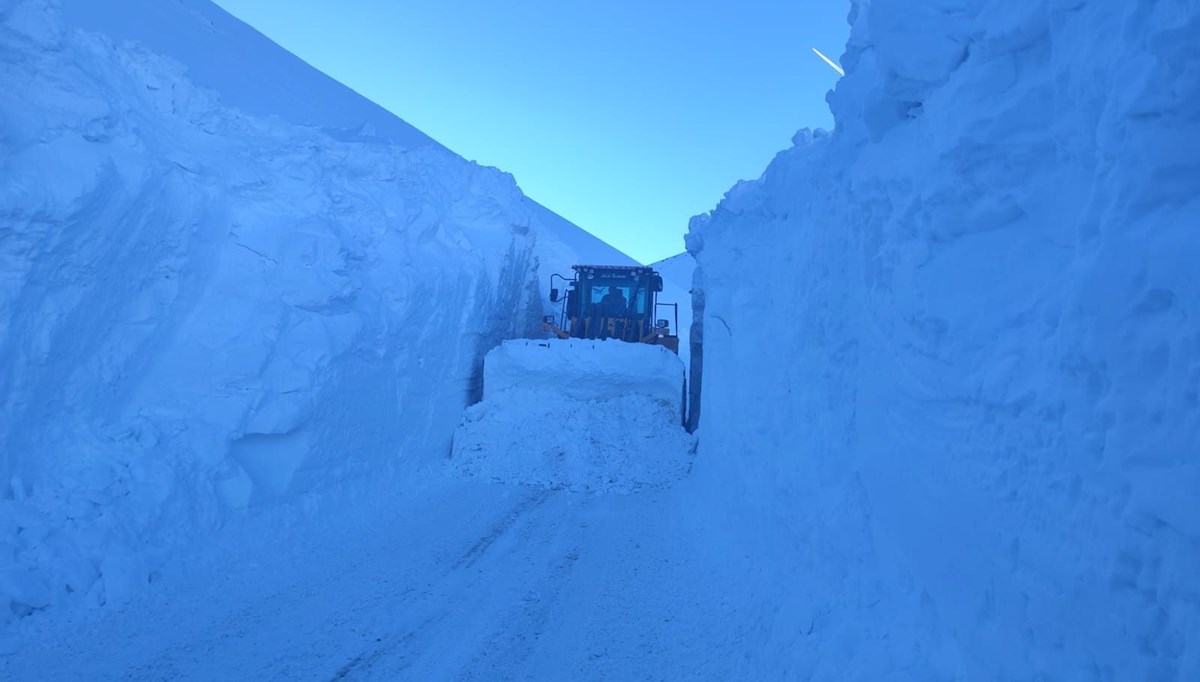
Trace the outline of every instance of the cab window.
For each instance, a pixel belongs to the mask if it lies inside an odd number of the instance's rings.
[[[591,303],[598,304],[614,289],[618,290],[627,302],[630,295],[630,288],[627,286],[618,286],[614,284],[593,284],[591,288]]]

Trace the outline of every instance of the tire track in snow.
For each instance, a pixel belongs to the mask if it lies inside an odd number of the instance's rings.
[[[464,555],[460,561],[455,564],[454,569],[460,569],[469,567],[478,561],[494,542],[511,529],[522,516],[544,503],[549,497],[552,491],[544,488],[525,498],[495,524],[488,533],[472,546]]]
[[[563,603],[563,593],[568,590],[571,575],[580,560],[580,548],[574,540],[578,538],[580,527],[572,523],[570,536],[557,543],[559,552],[551,547],[550,552],[559,556],[545,576],[526,589],[519,602],[505,611],[502,617],[494,620],[492,627],[485,637],[478,640],[475,652],[456,673],[458,679],[495,679],[499,677],[511,677],[516,670],[525,668],[546,633],[553,613]],[[541,554],[546,552],[547,542],[535,552]]]
[[[382,516],[363,509],[346,510],[295,548],[217,581],[200,580],[179,598],[157,602],[164,608],[123,615],[56,641],[44,650],[24,652],[0,664],[0,678],[27,679],[197,679],[316,680],[640,678],[652,670],[703,670],[710,679],[738,678],[733,653],[747,633],[731,624],[729,603],[715,603],[712,595],[729,589],[728,573],[715,572],[724,555],[702,549],[700,528],[680,512],[670,494],[602,496],[445,480],[403,497]],[[272,546],[286,550],[291,539]]]
[[[376,646],[351,658],[329,678],[332,682],[349,679],[362,679],[364,675],[371,675],[376,664],[383,658],[399,658],[399,666],[389,669],[390,674],[407,669],[412,663],[412,657],[406,653],[421,635],[429,633],[452,615],[451,611],[442,609],[422,620],[416,625],[397,635],[380,638]],[[496,541],[511,531],[521,520],[548,500],[555,491],[549,490],[538,490],[523,498],[496,521],[483,536],[473,543],[442,577],[442,584],[454,583],[454,578],[480,561]],[[483,578],[476,578],[453,590],[453,594],[476,591]],[[410,606],[418,606],[421,602],[437,604],[445,601],[425,598]]]

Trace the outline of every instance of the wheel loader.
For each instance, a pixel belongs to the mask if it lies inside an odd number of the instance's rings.
[[[663,289],[663,279],[653,268],[643,266],[595,265],[574,265],[572,278],[554,273],[551,277],[550,301],[561,305],[559,315],[546,315],[542,327],[562,339],[610,339],[664,346],[675,353],[679,353],[678,322],[678,303],[658,303],[657,296]],[[670,309],[675,320],[657,317],[659,309]],[[566,292],[554,285],[559,279]]]
[[[641,266],[575,265],[573,278],[552,274],[550,300],[559,306],[559,314],[543,317],[543,329],[559,338],[505,340],[486,354],[483,364],[483,400],[467,408],[451,442],[451,461],[461,474],[493,481],[586,492],[629,492],[666,486],[688,474],[697,440],[683,428],[686,398],[685,369],[679,353],[677,304],[657,301],[664,280],[653,268]],[[655,314],[664,309],[675,321]]]

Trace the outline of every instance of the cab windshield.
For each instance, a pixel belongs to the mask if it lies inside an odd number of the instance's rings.
[[[615,311],[616,305],[620,305],[626,315],[643,317],[646,312],[648,293],[645,287],[636,282],[598,282],[591,285],[590,303],[594,305],[603,305]]]

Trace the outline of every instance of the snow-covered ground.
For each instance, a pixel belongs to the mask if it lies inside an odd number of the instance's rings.
[[[760,607],[740,577],[752,569],[750,558],[711,542],[711,532],[694,513],[687,489],[656,490],[635,495],[595,495],[469,481],[434,473],[398,490],[361,489],[354,494],[360,516],[313,514],[286,524],[259,516],[218,543],[199,546],[152,590],[111,611],[45,624],[13,655],[0,658],[0,678],[19,680],[188,680],[677,679],[756,679],[755,668],[745,655],[756,634],[748,618]]]
[[[838,124],[833,134],[801,132],[759,180],[738,185],[688,235],[703,303],[704,388],[698,451],[689,477],[622,496],[574,492],[546,479],[515,486],[465,478],[448,451],[465,402],[480,395],[484,352],[535,327],[546,272],[618,256],[522,196],[510,176],[467,163],[302,66],[201,0],[71,2],[0,0],[0,486],[0,677],[15,679],[1021,679],[1200,680],[1200,284],[1193,274],[1199,253],[1200,5],[1193,0],[1145,3],[973,0],[855,2],[844,78],[829,99]],[[280,83],[314,88],[335,101],[308,102]],[[246,72],[209,62],[213,40]]]

